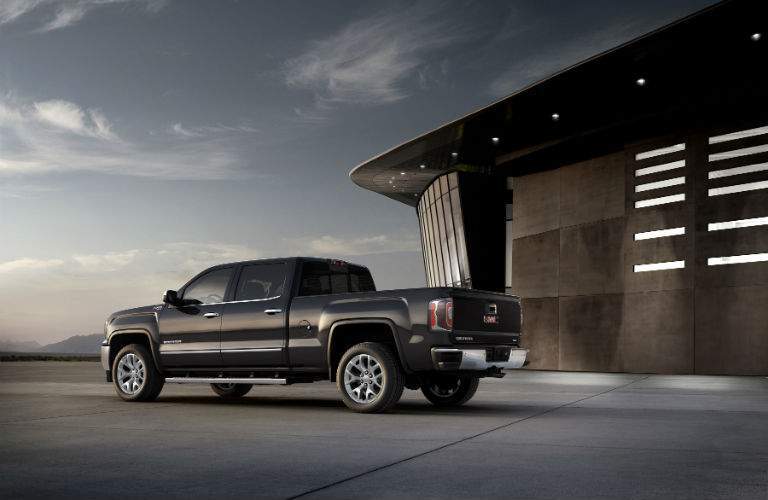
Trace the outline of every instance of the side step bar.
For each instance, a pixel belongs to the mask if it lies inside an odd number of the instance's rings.
[[[194,384],[240,384],[263,385],[287,385],[287,379],[281,378],[255,378],[251,377],[247,378],[234,378],[212,377],[170,377],[165,379],[165,383]]]

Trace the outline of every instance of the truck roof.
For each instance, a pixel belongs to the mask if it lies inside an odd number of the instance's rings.
[[[288,261],[298,261],[303,262],[307,261],[328,262],[334,262],[366,268],[367,270],[367,266],[345,261],[341,259],[337,259],[305,256],[292,256],[294,257],[274,258],[268,258],[239,261],[223,263],[209,267],[208,269],[219,267],[242,264],[257,263],[283,262]]]

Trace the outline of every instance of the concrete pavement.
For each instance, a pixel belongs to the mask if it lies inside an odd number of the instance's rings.
[[[241,401],[223,402],[206,386],[167,386],[155,403],[125,403],[117,398],[96,362],[0,362],[0,491],[3,497],[155,497],[378,498],[730,498],[768,499],[768,380],[761,377],[664,376],[522,371],[482,381],[478,394],[467,406],[446,411],[433,408],[416,392],[409,390],[393,414],[359,415],[346,410],[331,383],[275,387],[256,387]]]

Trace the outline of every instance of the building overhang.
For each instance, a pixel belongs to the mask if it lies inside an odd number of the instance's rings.
[[[708,116],[730,114],[736,120],[748,105],[751,116],[768,111],[768,21],[768,1],[733,0],[722,2],[561,71],[488,106],[397,146],[358,165],[348,175],[359,186],[415,207],[423,191],[438,177],[452,171],[494,173],[520,175],[539,169],[551,168],[555,158],[578,158],[581,151],[610,146],[638,136],[637,129],[652,130],[658,135],[674,130],[679,122],[707,124]]]

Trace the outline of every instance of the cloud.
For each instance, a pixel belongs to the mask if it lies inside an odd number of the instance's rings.
[[[133,262],[140,250],[135,249],[122,252],[111,252],[104,254],[74,255],[73,259],[85,269],[90,272],[104,272],[113,271],[124,267]]]
[[[40,28],[40,31],[52,31],[66,27],[76,23],[82,19],[86,15],[87,8],[85,3],[76,3],[74,4],[63,4],[58,7],[54,18]]]
[[[303,110],[295,111],[299,117],[315,120],[324,112],[341,103],[372,105],[396,102],[408,96],[407,82],[417,76],[417,71],[424,63],[428,52],[445,47],[465,37],[466,33],[455,26],[448,26],[439,14],[439,4],[421,4],[410,8],[384,11],[372,16],[352,22],[328,38],[313,42],[306,52],[285,62],[285,82],[290,87],[309,90],[313,93],[315,109],[313,113]]]
[[[249,246],[239,244],[217,243],[174,242],[165,244],[154,252],[156,260],[172,263],[174,269],[181,269],[186,274],[199,272],[210,266],[230,262],[257,259],[262,257],[262,252]]]
[[[171,132],[180,136],[187,137],[199,137],[201,134],[185,128],[179,123],[174,123],[170,129]]]
[[[220,124],[209,126],[184,127],[181,123],[175,123],[169,128],[169,132],[178,136],[189,138],[193,138],[202,137],[208,135],[212,135],[226,133],[256,133],[260,130],[248,125],[243,125],[231,126]]]
[[[219,125],[188,130],[178,124],[176,135],[188,140],[160,140],[136,142],[122,138],[115,131],[112,123],[101,110],[93,108],[84,108],[75,103],[60,99],[31,102],[23,102],[0,93],[0,175],[31,175],[51,172],[90,171],[102,173],[170,179],[224,179],[254,175],[248,171],[248,161],[240,155],[231,135],[235,133],[255,132],[254,128],[244,125],[233,127]]]
[[[585,36],[577,37],[565,43],[560,43],[556,45],[542,46],[538,52],[530,57],[518,60],[514,62],[491,82],[488,90],[491,95],[498,98],[504,97],[570,66],[618,45],[636,36],[640,23],[614,24],[605,29],[596,31]]]
[[[142,4],[147,12],[154,13],[165,7],[166,0],[1,0],[0,5],[0,26],[12,23],[23,17],[38,15],[38,18],[47,19],[36,31],[41,33],[58,30],[74,25],[84,18],[88,13],[97,8],[112,4]]]
[[[16,271],[49,269],[63,265],[64,261],[60,259],[46,259],[22,258],[16,260],[0,262],[0,274],[4,273],[8,273]]]
[[[354,237],[338,237],[327,235],[305,238],[294,241],[294,244],[297,248],[296,254],[307,254],[319,256],[337,257],[378,254],[384,253],[421,250],[420,244],[415,236],[405,235],[383,235],[377,235]]]
[[[64,100],[52,100],[32,103],[38,120],[47,124],[81,135],[112,140],[117,138],[112,132],[112,126],[103,114],[97,110],[89,110],[85,111],[75,104]]]

